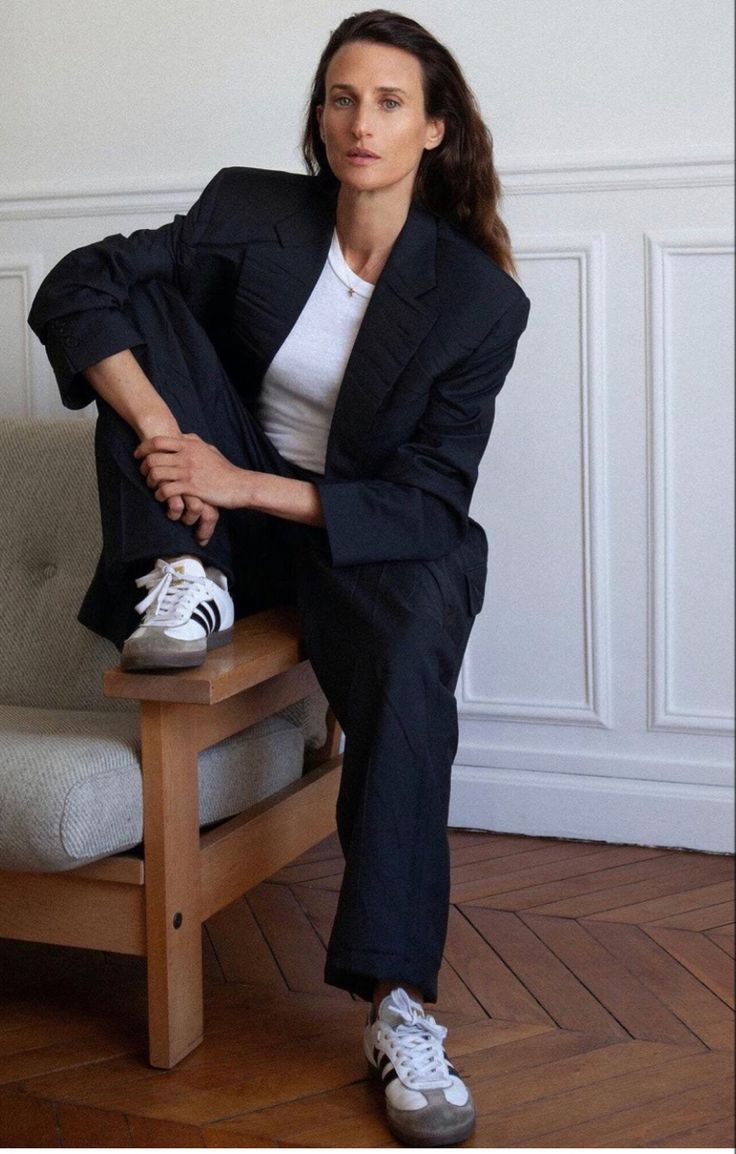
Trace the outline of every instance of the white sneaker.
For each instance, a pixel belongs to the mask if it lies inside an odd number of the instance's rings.
[[[369,1064],[381,1075],[385,1091],[388,1123],[394,1135],[406,1144],[416,1146],[435,1146],[455,1144],[468,1138],[475,1127],[475,1111],[471,1094],[448,1059],[443,1046],[447,1031],[401,988],[396,988],[381,1002],[375,1020],[369,1015],[364,1031],[364,1048]]]
[[[218,569],[204,567],[196,558],[182,558],[169,562],[158,560],[153,570],[136,581],[137,587],[148,589],[148,594],[135,608],[144,615],[141,624],[124,643],[120,667],[128,671],[137,670],[188,667],[202,665],[208,650],[229,643],[233,634],[234,606],[227,589],[227,579]]]

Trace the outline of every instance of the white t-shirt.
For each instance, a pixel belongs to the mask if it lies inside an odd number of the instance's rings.
[[[274,358],[263,380],[256,407],[256,416],[264,431],[283,457],[315,472],[324,473],[327,443],[334,408],[353,345],[375,286],[356,276],[345,262],[335,230],[327,259],[319,278],[296,323]]]

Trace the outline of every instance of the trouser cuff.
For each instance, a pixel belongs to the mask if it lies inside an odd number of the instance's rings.
[[[395,981],[396,985],[407,984],[421,990],[425,1002],[434,1004],[437,1000],[437,970],[429,972],[403,957],[385,954],[354,953],[349,955],[341,955],[336,961],[330,960],[325,964],[324,977],[326,984],[343,989],[367,1001],[371,1001],[375,984],[379,981]]]

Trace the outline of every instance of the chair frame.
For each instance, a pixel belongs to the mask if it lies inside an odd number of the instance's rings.
[[[330,710],[326,745],[306,756],[304,777],[205,833],[198,826],[197,753],[298,701],[319,689],[315,674],[303,652],[295,609],[284,607],[255,614],[236,622],[233,642],[210,653],[202,667],[163,673],[125,673],[119,668],[108,670],[103,679],[105,695],[139,701],[144,825],[143,858],[134,853],[119,854],[59,874],[0,871],[0,936],[145,956],[147,960],[149,1057],[150,1065],[170,1069],[195,1048],[203,1037],[202,922],[334,831],[336,802],[342,759],[338,752],[341,732]]]

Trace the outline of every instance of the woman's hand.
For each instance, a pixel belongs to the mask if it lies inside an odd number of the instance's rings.
[[[196,541],[203,546],[209,542],[213,534],[219,519],[219,510],[214,506],[202,501],[199,497],[187,496],[178,496],[167,499],[167,516],[173,520],[180,520],[185,524],[193,527]]]
[[[172,504],[180,498],[189,503],[197,499],[206,505],[224,508],[250,508],[286,519],[311,525],[324,526],[325,522],[319,491],[313,482],[236,467],[217,449],[194,434],[158,435],[143,441],[133,455],[141,461],[140,470],[158,501],[167,502],[172,517]]]
[[[173,503],[172,499],[183,498],[189,516],[196,512],[196,504],[192,505],[192,499],[198,500],[205,506],[228,508],[242,507],[246,504],[243,494],[247,471],[238,468],[213,446],[208,444],[195,434],[185,434],[178,436],[156,436],[141,443],[133,455],[141,461],[140,470],[158,501],[169,502],[170,510]],[[190,523],[183,512],[181,516],[185,523]]]

